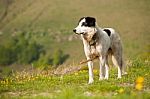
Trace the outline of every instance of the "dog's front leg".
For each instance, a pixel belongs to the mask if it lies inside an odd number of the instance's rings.
[[[99,59],[100,59],[100,69],[99,73],[100,71],[99,76],[100,76],[99,80],[103,80],[104,79],[104,75],[105,65],[106,57],[101,56]]]
[[[108,55],[106,56],[105,65],[105,78],[103,78],[107,80],[109,77],[109,68],[108,59]]]
[[[93,77],[93,62],[91,61],[88,62],[89,75],[89,80],[88,84],[90,84],[94,82]]]

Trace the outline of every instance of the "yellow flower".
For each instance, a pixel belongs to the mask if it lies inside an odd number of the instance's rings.
[[[135,86],[136,89],[138,90],[142,90],[143,86],[143,84],[139,83],[138,82]]]
[[[143,77],[139,77],[136,79],[136,83],[143,83],[144,82],[144,78]]]
[[[78,75],[77,71],[75,74],[76,75]]]
[[[38,79],[40,77],[37,76],[34,78]]]
[[[83,73],[86,73],[87,71],[88,70],[83,70]]]
[[[98,70],[94,69],[93,71],[95,74],[98,73]]]
[[[35,80],[35,78],[32,78],[32,80]]]
[[[123,87],[122,89],[121,87],[118,91],[119,93],[123,93],[124,91]]]

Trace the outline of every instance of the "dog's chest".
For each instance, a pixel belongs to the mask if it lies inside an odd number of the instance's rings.
[[[90,46],[89,50],[89,54],[90,58],[94,58],[99,56],[99,53],[97,49],[96,50],[96,45],[94,46]]]

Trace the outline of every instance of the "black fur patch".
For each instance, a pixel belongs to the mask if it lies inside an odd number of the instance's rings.
[[[108,35],[109,37],[111,35],[111,31],[109,29],[105,29],[102,31],[105,31]]]
[[[96,19],[92,17],[85,17],[86,22],[85,26],[91,27],[95,27],[95,25]]]
[[[80,18],[80,19],[78,23],[79,24],[81,20],[85,18],[85,22],[82,23],[82,26],[95,27],[95,25],[96,19],[92,17],[84,17]]]

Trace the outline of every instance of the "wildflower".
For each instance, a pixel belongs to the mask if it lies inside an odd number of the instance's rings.
[[[123,93],[124,91],[123,87],[122,89],[121,87],[118,91],[119,93]]]
[[[16,76],[16,80],[17,79],[20,77]]]
[[[94,73],[98,73],[98,70],[93,70]]]
[[[80,70],[79,73],[86,73],[86,70]]]
[[[139,77],[136,79],[136,83],[143,83],[144,82],[144,78],[143,77]]]
[[[32,78],[32,80],[35,80],[35,78]]]
[[[40,77],[37,76],[34,78],[38,79]]]
[[[136,79],[136,83],[135,88],[138,90],[142,90],[143,86],[144,78],[143,77],[139,77]]]
[[[86,73],[87,71],[88,70],[83,70],[83,73]]]
[[[143,86],[143,84],[139,83],[135,85],[135,88],[138,90],[142,90]]]
[[[75,74],[76,75],[78,75],[77,71]]]

